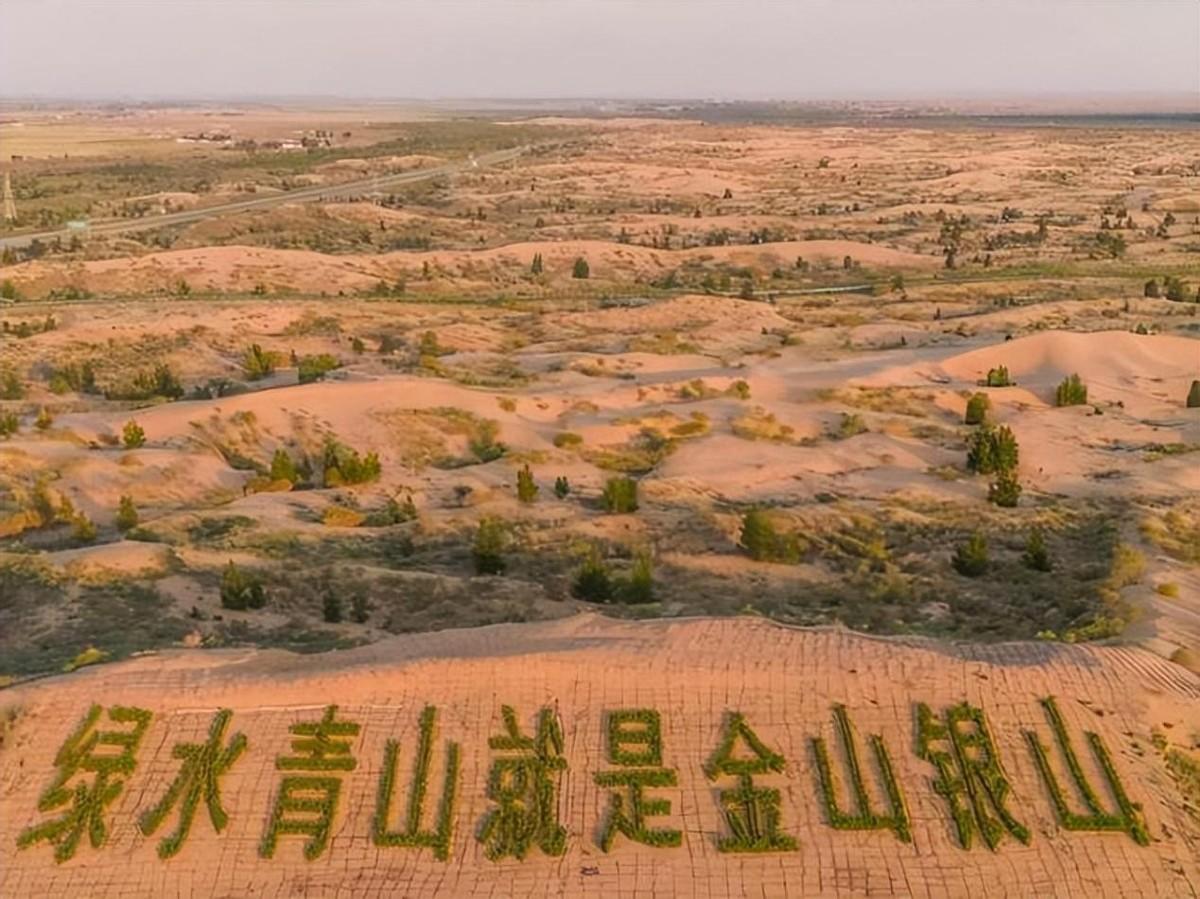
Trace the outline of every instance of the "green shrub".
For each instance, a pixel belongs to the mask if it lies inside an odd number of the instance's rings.
[[[990,563],[986,538],[977,530],[966,542],[958,546],[952,560],[953,567],[960,574],[967,577],[978,577],[987,572]]]
[[[985,385],[989,387],[1004,387],[1011,386],[1015,383],[1010,378],[1009,371],[1006,366],[1002,365],[988,371],[985,381]]]
[[[556,448],[565,448],[578,446],[583,443],[583,438],[578,434],[571,432],[560,432],[554,436],[553,443]]]
[[[261,581],[251,574],[244,572],[231,560],[223,573],[220,584],[220,596],[222,607],[239,611],[262,608],[266,603],[266,595]]]
[[[868,428],[861,416],[856,413],[843,413],[837,426],[831,435],[838,440],[847,439],[856,435],[867,432]]]
[[[23,383],[16,373],[10,369],[0,370],[0,399],[9,400],[19,400],[24,398],[25,394],[25,388]]]
[[[564,499],[570,494],[570,487],[568,479],[564,476],[558,476],[555,481],[554,488],[555,495],[559,500]]]
[[[584,601],[603,603],[609,602],[613,598],[614,586],[598,547],[592,545],[584,558],[575,576],[571,590],[573,596]]]
[[[17,433],[19,429],[19,419],[15,412],[9,411],[0,412],[0,438],[6,439]]]
[[[145,430],[132,419],[124,425],[122,435],[122,442],[125,448],[130,449],[142,447],[145,443]]]
[[[1159,285],[1157,279],[1149,279],[1144,286],[1144,297],[1151,298],[1159,298],[1161,294]]]
[[[1015,472],[1009,469],[997,471],[996,478],[989,484],[988,501],[998,506],[1008,508],[1017,507],[1022,488]]]
[[[128,495],[121,495],[115,519],[115,526],[123,533],[131,530],[139,524],[139,515],[132,498]]]
[[[260,380],[273,374],[276,368],[276,354],[264,350],[259,344],[254,343],[244,352],[242,365],[246,376],[249,380]]]
[[[290,455],[286,450],[279,448],[273,454],[270,467],[270,480],[275,481],[287,481],[295,485],[299,479],[299,474],[296,466]]]
[[[95,525],[86,514],[79,512],[71,517],[72,532],[72,536],[75,541],[81,543],[91,543],[96,539],[97,533]]]
[[[327,623],[341,623],[343,616],[343,602],[340,596],[331,587],[327,587],[324,593],[322,604],[322,608],[323,620]]]
[[[1048,553],[1043,530],[1037,526],[1030,531],[1022,558],[1023,563],[1030,569],[1043,572],[1048,572],[1052,570],[1053,566]]]
[[[1181,302],[1186,301],[1186,287],[1183,281],[1177,276],[1167,276],[1164,280],[1164,296],[1167,300],[1175,302]]]
[[[324,486],[329,487],[367,483],[380,479],[381,465],[377,453],[371,452],[362,457],[357,451],[331,438],[326,441],[324,449]]]
[[[335,357],[329,354],[320,354],[318,355],[306,356],[300,359],[298,365],[298,378],[301,385],[323,380],[327,373],[341,367],[340,361]]]
[[[620,585],[619,596],[622,602],[629,604],[644,604],[654,602],[653,569],[652,559],[649,553],[641,550],[636,556],[628,579]]]
[[[608,479],[604,487],[602,498],[604,508],[608,513],[623,514],[636,512],[638,508],[638,487],[636,481],[628,477],[621,476]]]
[[[1186,399],[1186,408],[1200,408],[1200,380],[1193,380]]]
[[[507,529],[502,521],[492,518],[485,518],[480,521],[477,529],[472,550],[472,554],[476,575],[501,575],[506,570],[507,564],[503,556],[508,537]]]
[[[158,364],[152,369],[139,371],[129,380],[122,383],[105,389],[104,394],[107,399],[130,401],[141,401],[159,398],[174,400],[181,398],[184,394],[184,388],[170,367],[164,364]]]
[[[967,466],[969,470],[979,474],[990,474],[1016,470],[1019,463],[1019,448],[1011,429],[1007,426],[994,427],[985,423],[971,435],[968,447]]]
[[[1055,397],[1055,405],[1061,407],[1075,405],[1083,405],[1087,403],[1088,391],[1086,386],[1081,380],[1078,374],[1072,374],[1057,387]]]
[[[991,408],[991,403],[989,398],[985,393],[977,392],[970,397],[967,403],[964,421],[968,425],[975,425],[984,424],[988,419]]]
[[[479,462],[484,463],[490,462],[500,458],[506,453],[507,447],[496,439],[498,435],[499,427],[495,421],[489,420],[481,420],[468,442],[469,449]]]
[[[539,489],[535,482],[531,471],[527,463],[523,468],[518,471],[517,482],[517,495],[519,500],[523,503],[531,503],[535,502]]]
[[[739,543],[753,560],[782,563],[796,563],[800,556],[798,542],[794,535],[778,533],[767,512],[760,509],[750,509],[743,517]]]
[[[572,277],[575,279],[588,279],[590,276],[590,267],[586,259],[582,257],[578,257],[573,264]]]

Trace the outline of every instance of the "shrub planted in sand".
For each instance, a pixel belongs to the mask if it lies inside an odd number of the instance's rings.
[[[638,508],[638,487],[636,481],[628,477],[616,477],[608,479],[603,490],[602,500],[605,510],[611,513],[620,514],[636,512]]]
[[[231,560],[222,575],[220,586],[220,597],[223,608],[241,611],[262,608],[266,603],[266,595],[261,581],[253,575],[242,570]]]
[[[507,566],[503,553],[507,543],[508,531],[501,520],[493,518],[485,518],[480,521],[476,532],[472,549],[474,567],[476,575],[502,575]]]
[[[994,427],[985,424],[972,434],[968,445],[967,467],[970,471],[980,474],[992,474],[1000,472],[1015,471],[1019,462],[1019,447],[1011,430],[1006,426]]]
[[[518,471],[517,482],[517,495],[520,502],[530,504],[536,501],[539,490],[528,464]]]
[[[978,577],[987,572],[990,562],[987,543],[982,533],[977,531],[970,536],[966,542],[958,546],[952,559],[952,564],[955,570],[960,574],[967,577]]]
[[[1186,408],[1200,408],[1200,380],[1193,380],[1187,396],[1186,403]]]
[[[1055,405],[1060,407],[1086,404],[1088,400],[1088,387],[1083,383],[1078,374],[1072,374],[1061,382],[1056,390],[1055,399]]]
[[[130,449],[142,447],[145,443],[145,430],[132,419],[124,425],[122,435],[122,442],[125,448]]]
[[[794,563],[799,560],[800,550],[797,538],[791,534],[783,534],[777,531],[767,512],[760,509],[750,509],[743,517],[739,543],[753,560],[782,563]]]
[[[122,495],[119,500],[118,508],[115,517],[115,526],[123,533],[130,531],[139,524],[139,515],[131,495]]]
[[[966,424],[971,425],[984,424],[988,419],[991,409],[991,403],[989,397],[980,391],[970,397],[967,403],[964,420]]]

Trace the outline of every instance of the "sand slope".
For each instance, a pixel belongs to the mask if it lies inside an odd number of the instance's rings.
[[[0,704],[21,710],[0,751],[0,894],[7,896],[619,896],[1195,896],[1200,889],[1200,825],[1188,816],[1148,737],[1154,728],[1186,742],[1200,727],[1200,679],[1138,650],[1022,644],[954,648],[878,640],[841,632],[792,630],[748,619],[627,624],[585,616],[554,622],[402,637],[346,653],[300,657],[277,652],[166,653],[6,690]],[[16,834],[45,817],[35,806],[52,777],[54,753],[93,701],[141,706],[154,712],[128,785],[106,813],[112,831],[104,849],[81,843],[73,859],[57,866],[47,844],[16,850]],[[527,734],[540,707],[552,709],[562,726],[566,764],[556,807],[568,839],[564,857],[550,859],[535,848],[525,860],[489,861],[475,835],[491,806],[485,787],[493,754],[487,738],[502,731],[501,705],[510,704]],[[984,708],[1013,792],[1007,808],[1031,833],[1028,847],[1006,835],[995,851],[958,848],[944,800],[932,789],[933,767],[914,753],[914,703],[940,710],[965,699]],[[352,749],[358,767],[347,774],[328,846],[316,861],[304,860],[301,836],[281,836],[273,859],[257,855],[280,777],[272,761],[289,750],[288,725],[318,717],[325,703],[340,703],[339,715],[362,725]],[[609,854],[596,845],[610,800],[592,775],[615,767],[605,754],[604,714],[618,708],[653,708],[662,716],[664,765],[677,770],[678,785],[649,791],[673,809],[647,823],[682,831],[682,847],[651,849],[620,836]],[[1021,730],[1033,728],[1051,749],[1052,765],[1064,784],[1067,776],[1038,699],[1054,694],[1083,766],[1107,806],[1112,804],[1081,735],[1086,728],[1101,735],[1130,799],[1141,804],[1152,843],[1140,847],[1125,833],[1067,832],[1059,825]],[[781,831],[798,840],[796,851],[738,855],[717,852],[717,840],[728,833],[717,803],[734,778],[707,781],[702,769],[718,746],[723,715],[740,710],[761,739],[785,758],[782,773],[756,775],[755,784],[781,790]],[[438,706],[439,722],[425,815],[428,828],[441,792],[446,739],[462,744],[461,784],[450,858],[437,862],[429,849],[376,847],[369,835],[386,739],[399,741],[400,755],[392,827],[398,829],[413,769],[418,716],[425,703]],[[231,823],[215,837],[202,805],[181,853],[163,862],[134,820],[157,802],[179,767],[169,748],[178,741],[202,741],[216,708],[234,710],[229,733],[245,732],[249,747],[220,783]],[[889,830],[838,831],[825,824],[809,738],[825,737],[842,785],[846,768],[830,715],[834,703],[846,703],[858,732],[869,793],[883,805],[864,735],[883,734],[911,819],[912,843],[900,842]]]

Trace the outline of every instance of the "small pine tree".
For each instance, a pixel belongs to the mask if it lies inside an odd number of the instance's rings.
[[[613,594],[613,585],[607,568],[597,547],[592,546],[583,560],[572,584],[572,596],[582,600],[592,602],[609,602]]]
[[[1144,297],[1151,298],[1159,298],[1161,294],[1160,288],[1157,279],[1151,279],[1146,282],[1144,286]]]
[[[985,393],[977,392],[970,397],[967,403],[964,421],[969,425],[977,425],[986,423],[991,409],[990,399]]]
[[[953,567],[960,574],[967,577],[978,577],[985,573],[989,566],[989,559],[987,543],[981,532],[975,531],[966,542],[958,546],[952,560]]]
[[[1193,380],[1188,393],[1186,404],[1186,408],[1200,408],[1200,380]]]
[[[19,419],[15,412],[9,411],[0,412],[0,438],[6,439],[17,433],[19,429]]]
[[[1050,572],[1053,566],[1048,554],[1043,531],[1040,527],[1034,527],[1030,531],[1022,558],[1023,563],[1031,569],[1043,572]]]
[[[554,488],[555,496],[559,499],[565,499],[570,493],[570,487],[568,479],[564,476],[558,476],[555,481]]]
[[[472,550],[474,568],[477,575],[501,575],[506,570],[507,564],[503,556],[507,535],[503,523],[497,519],[485,518],[480,521],[477,529]]]
[[[243,358],[243,368],[247,378],[251,380],[259,380],[269,376],[275,371],[276,365],[275,358],[273,354],[263,349],[259,344],[254,343],[246,351]]]
[[[365,594],[357,593],[351,597],[351,618],[355,623],[364,624],[369,620],[370,614],[370,604]]]
[[[142,447],[145,443],[145,434],[144,429],[133,420],[129,420],[124,426],[122,436],[122,442],[125,448],[130,449]]]
[[[531,503],[535,502],[539,489],[535,482],[531,471],[527,463],[522,469],[518,471],[517,482],[517,495],[519,500],[523,503]]]
[[[36,428],[41,431],[47,431],[51,426],[53,422],[53,417],[47,408],[43,406],[40,409],[34,423]]]
[[[622,585],[621,600],[628,604],[644,604],[654,602],[653,571],[652,558],[648,552],[641,551],[635,557],[628,581]]]
[[[992,474],[1003,471],[1014,471],[1019,463],[1019,448],[1013,434],[1007,426],[994,427],[985,423],[971,435],[968,448],[967,467],[970,471],[980,474]]]
[[[622,476],[609,479],[606,483],[603,492],[602,499],[605,510],[611,513],[622,514],[636,512],[638,508],[637,490],[637,482],[631,478]]]
[[[1022,488],[1015,472],[1011,470],[1002,470],[997,473],[995,480],[989,486],[988,501],[998,506],[1008,508],[1017,507]]]
[[[362,355],[365,351],[365,344],[363,340],[357,336],[352,338],[351,343],[351,350],[357,355]]]
[[[122,532],[127,532],[137,526],[139,522],[139,514],[131,496],[121,495],[115,519],[115,526]]]
[[[531,274],[536,275],[541,275],[544,271],[544,265],[543,258],[541,253],[535,253],[531,265]]]
[[[1087,403],[1088,391],[1078,374],[1072,374],[1057,387],[1055,397],[1055,405],[1061,407],[1075,405],[1083,405]]]
[[[575,261],[573,266],[572,277],[575,279],[588,279],[590,276],[590,268],[587,260],[582,257],[578,257]]]

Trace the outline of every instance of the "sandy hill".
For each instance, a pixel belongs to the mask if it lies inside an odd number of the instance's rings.
[[[552,623],[414,635],[339,654],[300,657],[278,652],[165,653],[11,688],[0,694],[6,728],[0,732],[0,896],[726,896],[1195,896],[1200,889],[1200,822],[1190,814],[1150,734],[1193,752],[1200,725],[1200,679],[1139,650],[1036,644],[946,647],[824,631],[798,631],[747,619],[622,624],[585,615]],[[844,705],[870,815],[861,815],[835,707]],[[1072,750],[1106,820],[1097,822],[1072,783],[1059,735]],[[227,824],[215,834],[204,774],[218,787]],[[624,825],[602,849],[614,794],[624,796]],[[1056,813],[1050,781],[1086,829],[1067,829]],[[935,781],[944,779],[960,811],[957,823]],[[170,803],[170,787],[181,771],[196,774]],[[195,816],[189,828],[179,824],[191,787]],[[826,810],[822,771],[829,777],[837,814]],[[969,790],[955,788],[959,761],[967,767]],[[85,814],[74,831],[69,813],[76,800]],[[415,779],[427,786],[414,802]]]

